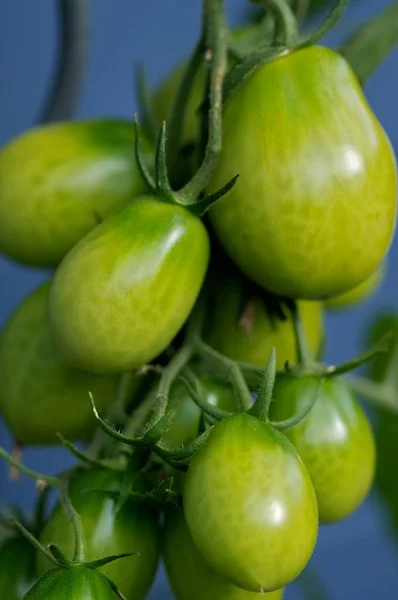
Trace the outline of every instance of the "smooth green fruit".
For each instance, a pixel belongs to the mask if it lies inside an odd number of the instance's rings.
[[[85,536],[87,561],[94,560],[115,554],[139,552],[139,556],[133,556],[113,562],[99,569],[118,586],[128,599],[141,600],[145,597],[153,581],[157,568],[160,550],[160,540],[157,516],[129,500],[121,509],[117,510],[115,498],[99,493],[98,490],[120,491],[120,475],[106,470],[90,469],[79,474],[72,483],[70,491],[72,503],[81,518]],[[73,555],[74,537],[72,526],[59,504],[48,519],[39,539],[43,544],[56,543],[67,556]],[[42,554],[38,553],[38,570],[40,574],[45,573],[52,565]],[[88,490],[97,490],[97,493]]]
[[[344,310],[364,301],[375,293],[381,285],[383,281],[385,272],[383,265],[382,265],[369,277],[363,282],[357,286],[341,295],[329,299],[324,302],[324,306],[329,310]]]
[[[385,257],[393,237],[396,221],[397,178],[395,157],[387,136],[369,107],[353,72],[343,57],[324,47],[311,47],[290,53],[261,67],[235,91],[226,104],[223,123],[223,151],[209,190],[217,189],[236,174],[240,174],[239,180],[228,196],[218,201],[210,210],[211,220],[219,239],[230,256],[250,279],[276,294],[297,299],[323,299],[346,292],[367,279],[377,268]]]
[[[58,568],[54,569],[42,576],[25,596],[25,600],[116,600],[118,597],[112,588],[108,580],[98,571],[80,566],[75,566],[68,568]]]
[[[118,380],[113,376],[102,377],[71,368],[61,360],[52,341],[48,318],[48,301],[50,284],[47,282],[39,287],[22,301],[8,321],[0,339],[0,410],[16,441],[23,445],[60,443],[56,434],[60,433],[69,440],[84,440],[90,438],[96,428],[89,400],[89,391],[93,394],[97,406],[102,414],[106,414],[116,395]]]
[[[288,439],[269,425],[246,414],[238,414],[223,421],[215,426],[205,447],[193,458],[187,477],[184,493],[184,513],[193,541],[210,567],[221,576],[235,585],[252,592],[272,591],[288,584],[300,573],[307,563],[314,549],[318,530],[318,519],[316,497],[310,478],[294,447]]]
[[[55,274],[50,297],[50,313],[52,329],[57,346],[67,361],[80,368],[99,373],[124,372],[149,362],[165,349],[185,322],[196,300],[206,272],[209,255],[209,239],[205,228],[199,219],[181,207],[163,202],[152,196],[141,196],[115,213],[89,234],[67,255]]]
[[[304,463],[311,478],[317,498],[320,523],[332,523],[342,520],[352,513],[363,501],[372,485],[375,469],[375,444],[373,434],[367,418],[358,402],[343,381],[331,377],[322,383],[316,403],[306,418],[297,425],[287,430],[286,434],[294,444]],[[319,386],[319,378],[307,376],[298,378],[286,375],[277,378],[274,394],[275,400],[272,405],[272,419],[277,421],[287,419],[302,412],[311,402]]]
[[[0,251],[13,259],[28,265],[44,267],[55,267],[72,247],[88,232],[116,208],[133,197],[145,192],[147,187],[140,174],[134,156],[134,129],[130,122],[111,119],[96,119],[85,121],[44,125],[26,132],[5,146],[0,154]],[[144,141],[144,150],[148,158],[153,154],[151,146]]]
[[[0,598],[6,600],[22,600],[36,579],[36,574],[35,561],[36,551],[32,544],[22,536],[18,535],[10,538],[3,543],[0,548]]]
[[[283,589],[264,594],[246,591],[231,584],[211,570],[194,544],[182,512],[177,510],[166,514],[165,518],[163,548],[163,556],[169,582],[176,600],[282,600],[283,594]]]
[[[276,349],[277,368],[283,368],[286,361],[296,362],[297,358],[295,339],[291,317],[284,321],[271,314],[262,298],[246,292],[244,278],[235,272],[226,274],[224,279],[219,279],[214,287],[211,306],[210,318],[206,327],[206,340],[217,350],[233,359],[249,363],[264,368],[269,358],[272,348]],[[300,314],[309,346],[313,353],[317,355],[323,340],[323,312],[321,303],[304,301],[299,303]]]

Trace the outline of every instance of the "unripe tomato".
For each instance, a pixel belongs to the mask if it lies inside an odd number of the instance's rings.
[[[88,439],[97,428],[90,405],[88,393],[91,391],[101,412],[105,414],[115,398],[118,382],[115,376],[102,377],[71,368],[63,363],[58,355],[51,338],[48,316],[48,302],[50,283],[45,283],[28,296],[17,308],[7,323],[0,339],[0,410],[15,439],[23,445],[60,443],[56,435],[60,433],[69,440],[79,440]]]
[[[384,276],[384,269],[383,266],[377,269],[374,273],[363,282],[352,289],[342,294],[329,299],[324,302],[324,306],[329,310],[341,310],[352,307],[365,300],[376,292],[382,283]]]
[[[28,265],[44,267],[55,267],[75,244],[113,210],[135,196],[144,193],[147,189],[136,164],[133,148],[134,140],[134,130],[131,122],[109,119],[97,119],[86,121],[45,125],[26,132],[8,144],[0,153],[0,251],[13,259]],[[144,149],[149,158],[152,148],[144,141]]]
[[[375,468],[375,445],[371,427],[361,407],[344,382],[338,379],[333,378],[323,381],[316,403],[306,418],[297,425],[287,430],[286,434],[294,444],[304,463],[312,480],[317,498],[320,523],[332,523],[342,520],[354,511],[364,499],[372,485]],[[319,384],[319,378],[307,376],[297,378],[289,375],[278,377],[274,392],[275,400],[272,405],[272,420],[285,420],[303,411],[312,400]]]
[[[233,585],[220,577],[208,566],[200,553],[195,546],[184,519],[182,511],[174,511],[167,514],[165,518],[163,548],[163,556],[169,582],[176,600],[281,600],[283,596],[283,589],[264,594],[246,591]]]
[[[310,478],[294,447],[287,438],[272,427],[246,414],[238,414],[216,425],[205,447],[193,458],[187,477],[184,493],[184,513],[193,541],[210,567],[221,576],[235,585],[252,592],[270,591],[281,588],[291,582],[305,566],[313,551],[317,537],[318,521],[316,498]]]
[[[32,544],[23,536],[18,535],[12,537],[4,542],[0,548],[0,598],[7,600],[22,600],[29,589],[36,580],[36,566],[35,561],[36,551]]]
[[[139,556],[132,556],[101,567],[100,571],[109,577],[127,597],[141,600],[145,597],[153,581],[157,568],[160,550],[160,539],[156,515],[128,500],[121,510],[116,510],[116,499],[89,490],[101,490],[118,491],[120,487],[120,475],[104,470],[91,469],[78,475],[71,485],[70,493],[72,502],[82,521],[85,536],[87,561],[93,560],[115,554],[139,552]],[[74,536],[72,527],[60,505],[57,505],[45,525],[39,540],[44,544],[56,543],[67,556],[73,555]],[[41,575],[51,568],[51,564],[42,553],[38,553],[38,570]]]
[[[239,181],[229,194],[214,205],[210,212],[213,225],[224,248],[249,278],[278,295],[300,299],[322,299],[343,293],[361,283],[375,271],[387,253],[395,229],[397,184],[396,163],[391,145],[384,131],[369,107],[353,72],[343,57],[324,47],[311,47],[290,53],[261,67],[236,90],[226,103],[223,127],[223,150],[210,189],[216,189],[239,172]]]
[[[67,256],[56,271],[50,297],[50,314],[53,334],[58,347],[67,361],[80,368],[99,373],[123,372],[142,365],[151,360],[167,346],[186,320],[199,293],[207,267],[209,254],[209,239],[205,228],[199,219],[181,207],[163,202],[152,196],[141,196],[117,211],[83,239]]]
[[[98,571],[81,566],[73,566],[68,568],[59,567],[52,570],[47,573],[40,578],[25,596],[25,600],[117,600],[117,595],[113,590],[108,580]]]
[[[206,340],[216,349],[232,359],[250,363],[263,368],[267,362],[273,346],[276,350],[277,368],[282,368],[286,361],[296,362],[297,358],[295,339],[291,318],[283,321],[269,313],[263,299],[257,296],[251,297],[246,294],[243,283],[243,278],[238,274],[231,274],[226,278],[218,281],[213,295],[209,322],[206,329]],[[319,350],[323,339],[323,312],[321,303],[304,301],[299,303],[299,310],[310,349],[316,354]],[[244,308],[250,301],[250,324],[246,323],[243,318]]]

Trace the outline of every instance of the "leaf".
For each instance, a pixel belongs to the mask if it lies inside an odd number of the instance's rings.
[[[363,25],[352,34],[339,50],[351,65],[357,76],[362,86],[391,51],[398,42],[398,2],[396,1],[371,20]]]
[[[391,412],[381,407],[375,407],[374,413],[376,418],[375,427],[377,454],[377,463],[375,485],[380,498],[386,510],[391,523],[394,534],[398,539],[398,467],[396,458],[398,454],[398,415]],[[393,331],[396,336],[396,341],[394,346],[387,355],[376,357],[368,366],[368,373],[374,381],[385,381],[387,377],[395,379],[395,385],[398,393],[398,383],[397,379],[398,371],[398,313],[384,312],[372,323],[367,336],[367,343],[375,343],[388,332]]]

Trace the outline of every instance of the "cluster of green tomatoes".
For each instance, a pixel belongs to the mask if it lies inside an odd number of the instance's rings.
[[[190,201],[172,188],[188,189],[197,172],[206,76],[203,64],[196,72],[182,117],[178,148],[167,148],[164,135],[156,150],[149,126],[137,130],[131,122],[109,119],[57,123],[32,129],[6,145],[0,152],[0,251],[15,262],[51,270],[51,278],[22,301],[6,323],[0,342],[0,410],[19,446],[62,443],[81,459],[79,466],[61,477],[42,479],[66,492],[67,500],[57,504],[48,518],[22,528],[39,538],[34,548],[16,525],[0,550],[0,596],[13,600],[104,600],[119,594],[130,600],[142,600],[153,583],[161,553],[176,600],[248,600],[263,597],[281,599],[286,586],[305,568],[315,547],[319,523],[336,523],[351,514],[368,494],[374,476],[375,445],[368,419],[339,370],[317,362],[323,348],[323,308],[343,308],[363,298],[379,283],[396,222],[397,170],[391,143],[367,102],[349,64],[336,52],[317,45],[282,53],[254,70],[226,100],[222,118],[222,149],[204,193]],[[184,72],[179,68],[157,92],[151,102],[156,123],[167,120]],[[200,209],[206,197],[215,199],[203,216]],[[91,441],[85,454],[71,442]],[[162,143],[170,156],[161,169]],[[236,40],[248,34],[244,30],[233,33]],[[164,186],[165,165],[171,184]]]

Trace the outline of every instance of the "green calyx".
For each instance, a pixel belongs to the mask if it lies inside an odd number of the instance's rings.
[[[208,88],[209,102],[205,96],[203,107],[207,107],[208,118],[204,120],[204,153],[202,163],[190,181],[181,190],[173,190],[169,179],[168,164],[177,158],[174,154],[170,158],[166,138],[166,122],[162,123],[158,139],[155,163],[155,175],[154,178],[146,167],[140,151],[140,137],[137,117],[135,118],[136,134],[135,150],[137,163],[143,177],[153,193],[165,201],[179,205],[199,216],[203,215],[214,202],[229,192],[237,181],[238,175],[235,176],[217,191],[209,195],[205,195],[205,190],[216,167],[221,150],[222,130],[223,85],[227,67],[228,43],[228,33],[222,0],[206,0],[201,38],[189,62],[176,98],[170,129],[170,143],[171,153],[177,152],[186,105],[195,76],[202,61],[208,66],[209,74]],[[140,76],[141,97],[146,98],[145,86]],[[144,117],[148,122],[148,110],[143,110]]]

